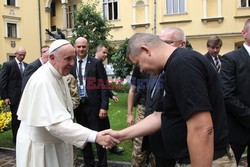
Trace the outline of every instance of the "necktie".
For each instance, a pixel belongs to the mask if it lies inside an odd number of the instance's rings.
[[[19,67],[21,75],[23,74],[23,69],[21,61],[19,64]]]
[[[82,72],[81,65],[83,61],[81,60],[77,61],[79,62],[78,72],[78,76],[80,84],[81,85],[83,85],[83,79]]]
[[[151,98],[155,97],[154,96],[155,90],[158,89],[159,89],[159,81],[162,75],[163,75],[163,71],[161,74],[159,74],[156,80],[155,84],[151,93]]]
[[[219,63],[218,57],[215,57],[215,65],[218,73],[219,71],[220,73],[220,67],[221,69],[220,61]]]

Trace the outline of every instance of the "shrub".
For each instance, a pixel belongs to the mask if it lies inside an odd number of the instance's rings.
[[[0,132],[2,132],[10,128],[11,120],[11,112],[9,106],[6,106],[3,102],[3,100],[0,100]]]

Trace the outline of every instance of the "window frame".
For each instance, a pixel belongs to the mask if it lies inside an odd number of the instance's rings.
[[[7,23],[7,37],[12,38],[17,38],[17,24],[15,23]]]
[[[239,8],[249,8],[250,6],[250,0],[239,0]],[[246,5],[247,6],[242,6],[242,1],[245,1]]]
[[[5,4],[8,6],[15,6],[16,8],[17,4],[17,0],[5,0]],[[8,1],[14,1],[14,5],[13,5],[9,3],[8,5]]]
[[[110,21],[120,20],[119,19],[119,0],[102,0],[102,1],[103,17]],[[114,5],[116,2],[116,12],[115,9],[115,5]],[[108,6],[111,4],[111,7]],[[111,15],[110,17],[110,13],[111,11]]]
[[[9,19],[5,19],[5,37],[8,38],[20,38],[20,34],[19,31],[20,29],[19,20]],[[8,36],[9,33],[8,24],[15,24],[16,26],[16,37],[10,36]]]
[[[181,14],[185,14],[186,12],[186,0],[165,0],[165,7],[166,15],[172,15]],[[185,6],[182,7],[183,9],[183,11],[179,11],[181,10],[181,4],[182,4],[181,1],[183,1],[183,5]],[[176,5],[174,2],[177,2],[177,7],[177,11],[174,10],[176,10],[174,6],[175,5]],[[171,5],[169,9],[168,3],[169,5],[169,2],[171,2],[170,6]],[[168,10],[171,9],[171,11]]]
[[[50,7],[51,11],[51,17],[56,17],[56,5],[55,1],[52,0],[51,3]]]
[[[7,53],[6,57],[7,55],[7,58],[8,61],[14,60],[16,56],[15,57],[15,53]]]
[[[74,26],[74,11],[77,10],[77,4],[70,4],[72,5],[68,5],[67,8],[66,12],[67,22],[67,29],[72,29]],[[71,10],[69,9],[72,8]]]

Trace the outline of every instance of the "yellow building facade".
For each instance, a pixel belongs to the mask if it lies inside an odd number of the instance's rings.
[[[206,43],[209,36],[214,35],[220,36],[223,42],[220,54],[224,54],[235,49],[242,44],[244,40],[241,35],[241,33],[244,23],[250,16],[250,7],[249,0],[99,0],[99,9],[103,15],[109,20],[112,25],[111,34],[113,37],[111,40],[114,45],[118,45],[126,39],[130,37],[137,32],[144,32],[158,35],[162,29],[169,27],[178,27],[183,29],[189,42],[192,44],[193,49],[205,54],[207,52]],[[2,0],[0,3],[0,13],[1,17],[0,26],[0,63],[10,60],[13,56],[17,47],[23,46],[27,49],[26,62],[31,62],[40,56],[40,47],[46,44],[48,45],[55,39],[46,32],[46,28],[55,33],[58,28],[65,34],[66,39],[70,40],[72,33],[71,29],[74,25],[73,18],[73,11],[78,8],[84,0]]]

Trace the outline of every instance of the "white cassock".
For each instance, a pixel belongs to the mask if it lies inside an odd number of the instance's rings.
[[[66,81],[49,62],[38,69],[30,78],[24,90],[17,113],[19,121],[21,119],[21,124],[18,131],[16,147],[16,161],[17,167],[73,167],[73,149],[72,144],[78,147],[84,147],[89,137],[94,133],[96,136],[96,132],[82,126],[73,122],[73,110],[71,98]]]

